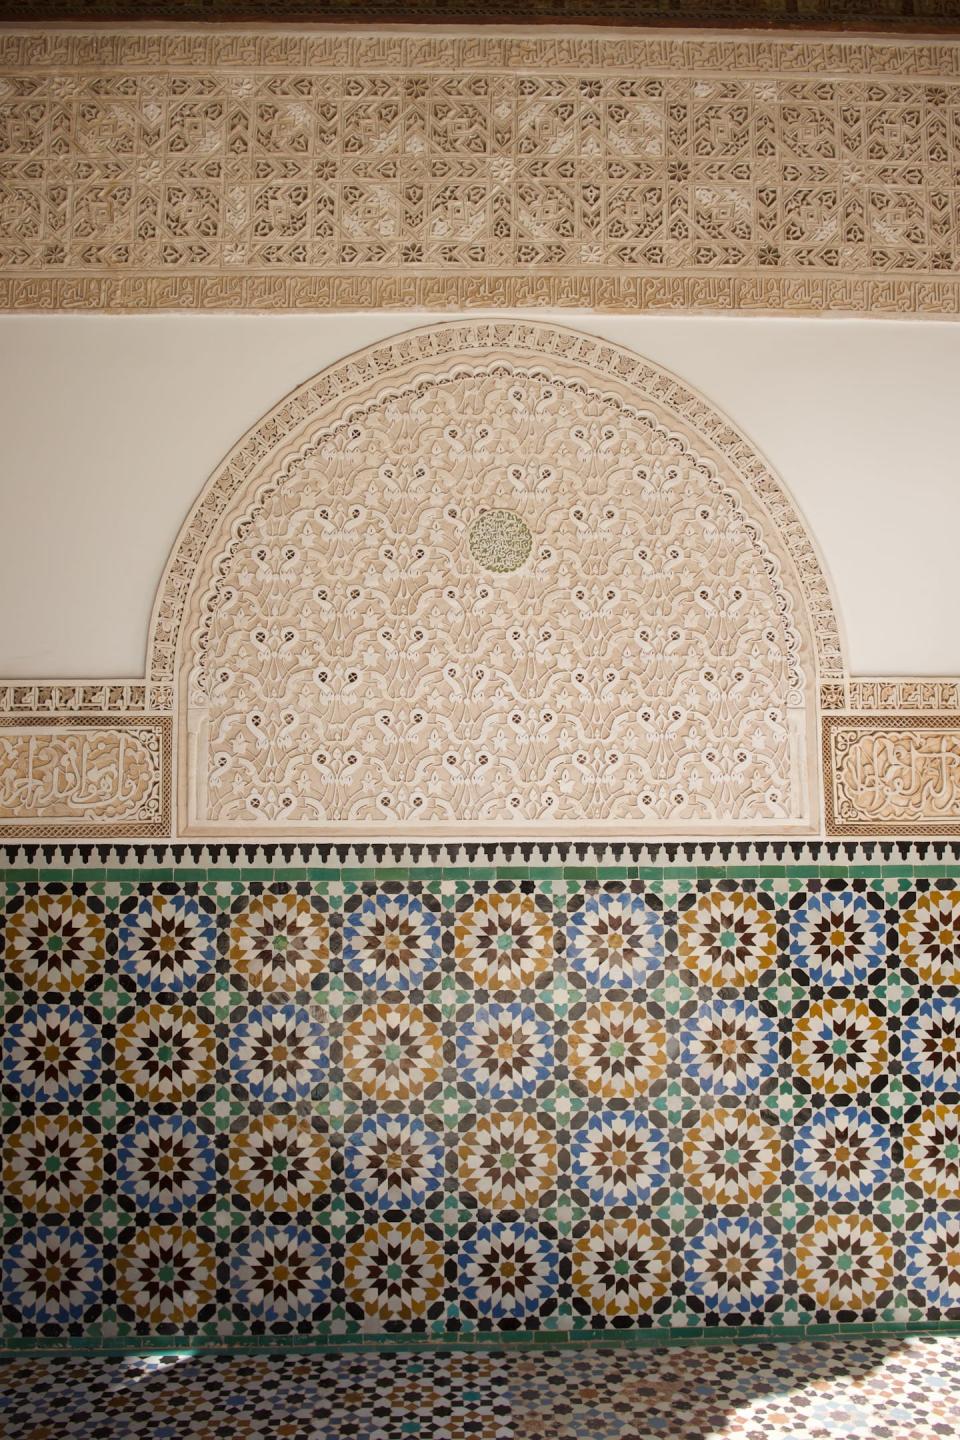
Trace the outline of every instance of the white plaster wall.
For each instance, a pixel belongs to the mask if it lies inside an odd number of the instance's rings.
[[[147,624],[159,576],[183,518],[211,470],[246,429],[290,390],[333,361],[389,334],[451,316],[367,314],[327,316],[0,317],[0,675],[7,677],[124,677],[142,674]],[[960,323],[595,316],[566,311],[553,319],[623,343],[676,372],[730,415],[772,462],[813,530],[833,580],[853,674],[960,674],[960,571],[956,553],[960,528]]]

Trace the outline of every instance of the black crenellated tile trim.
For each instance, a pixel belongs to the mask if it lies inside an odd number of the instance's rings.
[[[25,868],[169,867],[202,868],[254,868],[275,866],[315,868],[381,867],[562,866],[686,866],[839,864],[843,865],[960,863],[960,835],[955,839],[818,840],[748,839],[689,841],[519,841],[503,840],[316,842],[94,842],[69,840],[0,844],[0,872]]]

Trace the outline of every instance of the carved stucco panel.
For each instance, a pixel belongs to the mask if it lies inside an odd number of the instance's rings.
[[[960,725],[955,715],[883,716],[829,716],[824,718],[824,745],[827,833],[838,835],[956,835],[960,829]]]
[[[140,679],[128,681],[0,681],[0,714],[62,713],[85,712],[103,714],[167,713],[173,709],[173,690],[169,684],[149,685]]]
[[[0,837],[167,837],[171,830],[171,720],[167,717],[76,714],[69,716],[0,716]]]
[[[657,373],[642,391],[618,378],[635,370],[637,358],[591,341],[599,365],[585,365],[572,333],[531,327],[519,352],[483,341],[471,327],[449,326],[406,338],[387,386],[382,347],[339,367],[348,384],[331,395],[321,375],[242,443],[249,473],[211,535],[190,593],[181,645],[181,828],[187,833],[491,833],[496,831],[658,833],[817,829],[815,650],[801,582],[765,502],[789,504],[765,469],[746,479],[730,454],[754,455],[699,396],[688,399],[709,435],[664,413],[658,395],[673,395],[674,378]],[[294,426],[310,391],[328,398],[326,421]],[[425,333],[434,340],[428,364],[418,340]]]
[[[822,681],[845,679],[843,648],[831,590],[810,533],[769,465],[731,421],[679,378],[626,349],[577,330],[523,319],[443,323],[410,331],[345,358],[291,393],[240,440],[205,486],[184,525],[161,580],[151,622],[148,649],[148,676],[159,685],[173,682],[185,608],[202,557],[208,555],[213,536],[268,460],[277,464],[293,455],[313,421],[318,426],[339,414],[345,398],[391,380],[397,382],[460,356],[465,364],[478,354],[496,353],[602,376],[604,387],[619,386],[628,402],[641,394],[646,408],[657,415],[670,431],[693,435],[723,471],[732,471],[768,517],[768,534],[776,534],[801,588],[813,639],[816,667]]]

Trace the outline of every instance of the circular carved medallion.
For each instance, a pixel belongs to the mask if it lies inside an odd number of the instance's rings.
[[[484,512],[470,526],[468,537],[471,553],[476,561],[486,569],[495,573],[507,573],[517,570],[528,559],[532,546],[532,535],[527,525],[515,512],[502,509],[492,509]]]

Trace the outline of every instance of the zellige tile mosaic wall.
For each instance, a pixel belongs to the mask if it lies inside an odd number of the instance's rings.
[[[803,1326],[894,1326],[960,1320],[960,849],[954,845],[746,845],[379,848],[377,852],[285,847],[10,849],[3,874],[3,1322],[6,1344],[337,1343],[365,1337],[642,1332],[659,1340],[722,1329],[790,1333]]]

